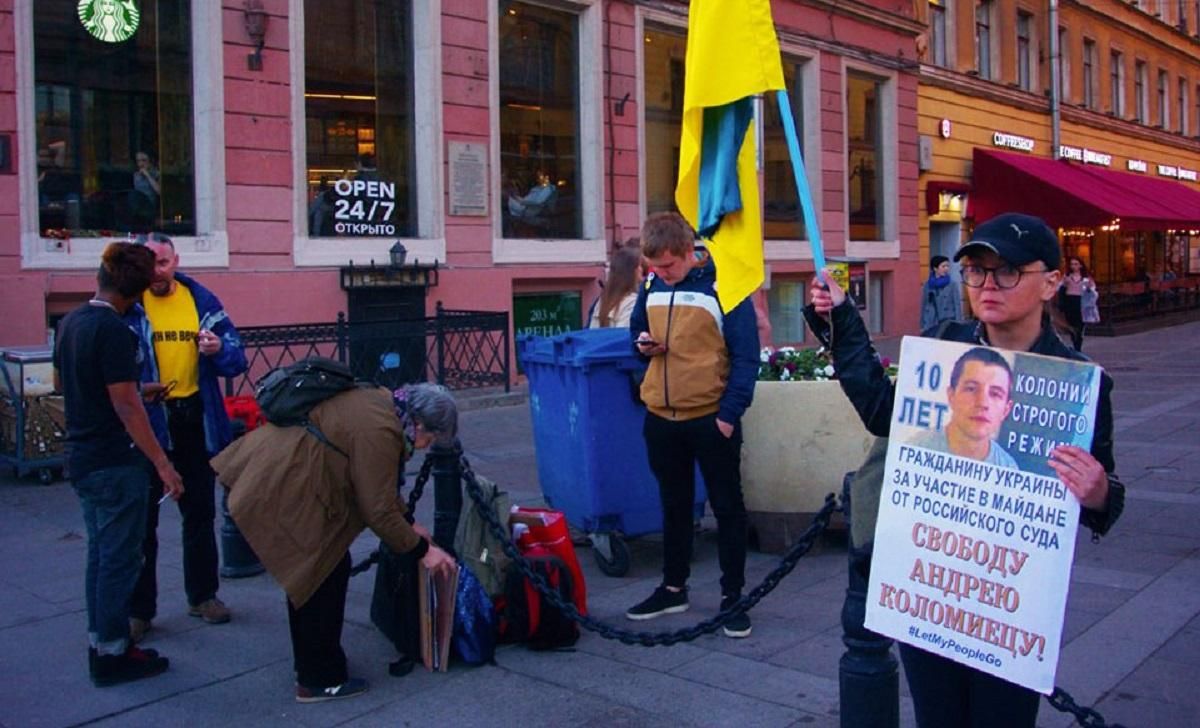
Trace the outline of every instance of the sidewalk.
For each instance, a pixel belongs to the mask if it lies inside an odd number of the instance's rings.
[[[627,647],[586,633],[573,652],[535,653],[520,647],[502,647],[495,667],[452,668],[449,674],[414,673],[399,679],[386,675],[394,651],[368,620],[374,572],[352,579],[344,641],[353,674],[370,679],[372,691],[362,698],[309,706],[296,705],[283,594],[268,576],[222,581],[221,596],[235,612],[232,624],[209,627],[187,616],[182,584],[178,511],[164,507],[160,530],[160,614],[146,642],[172,659],[169,672],[152,680],[101,690],[87,680],[83,580],[85,546],[77,500],[65,482],[46,487],[0,474],[0,659],[0,727],[94,724],[118,726],[339,725],[822,726],[838,726],[838,660],[842,653],[840,613],[846,577],[844,552],[827,547],[802,559],[794,572],[753,611],[754,635],[742,641],[713,636],[668,648]],[[1134,726],[1193,725],[1200,710],[1200,444],[1200,322],[1123,337],[1088,339],[1084,349],[1107,368],[1117,382],[1114,396],[1118,472],[1129,487],[1127,510],[1111,536],[1094,545],[1083,534],[1077,546],[1058,681],[1082,704],[1095,706],[1108,721]],[[508,489],[518,503],[540,500],[527,404],[464,411],[461,438],[473,467]],[[624,626],[623,612],[658,584],[658,544],[651,536],[632,541],[633,568],[619,580],[600,574],[587,547],[580,550],[594,616]],[[638,627],[673,630],[715,614],[718,603],[715,533],[708,529],[698,538],[691,610]],[[747,580],[756,584],[776,563],[776,556],[750,554]],[[1040,725],[1067,726],[1071,721],[1042,702]],[[377,540],[366,534],[353,547],[356,560],[370,552]],[[431,522],[432,494],[418,508],[418,520]],[[902,725],[914,725],[907,700],[902,707]]]

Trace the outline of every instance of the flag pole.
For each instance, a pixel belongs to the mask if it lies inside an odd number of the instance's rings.
[[[812,252],[815,269],[819,275],[826,266],[826,262],[820,229],[810,188],[803,167],[803,161],[787,90],[781,89],[776,94],[795,181],[801,203],[802,219]]]

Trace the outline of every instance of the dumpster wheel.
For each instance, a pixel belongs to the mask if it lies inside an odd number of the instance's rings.
[[[622,577],[628,573],[631,563],[631,558],[628,546],[620,534],[613,532],[595,533],[589,535],[592,544],[594,558],[601,572],[608,576],[615,577]]]

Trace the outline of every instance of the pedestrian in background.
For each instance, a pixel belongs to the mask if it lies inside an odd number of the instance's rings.
[[[635,302],[637,298],[639,285],[645,277],[645,267],[639,238],[632,238],[614,252],[609,262],[608,273],[603,285],[603,289],[589,316],[588,328],[628,327]]]
[[[942,339],[1081,361],[1089,360],[1060,340],[1046,309],[1058,291],[1061,280],[1061,250],[1056,234],[1039,218],[1009,212],[978,225],[971,238],[955,255],[962,260],[962,275],[977,322],[954,322],[927,334]],[[900,644],[900,652],[920,728],[1034,728],[1041,696],[1036,692],[908,644]],[[812,331],[831,348],[841,387],[869,431],[878,438],[889,436],[896,388],[873,349],[867,329],[855,305],[829,274],[813,279],[805,315]],[[1113,453],[1112,378],[1102,373],[1091,450],[1062,444],[1049,452],[1049,465],[1080,504],[1080,523],[1099,535],[1106,534],[1123,511],[1125,488],[1116,477]]]
[[[1089,275],[1087,268],[1079,257],[1068,257],[1068,269],[1063,278],[1060,294],[1058,299],[1064,316],[1071,329],[1071,338],[1074,348],[1078,351],[1082,351],[1082,347],[1085,324],[1083,317],[1083,307],[1082,303],[1085,289],[1095,293],[1095,284]]]
[[[164,493],[178,500],[184,491],[181,478],[154,435],[139,394],[139,341],[121,318],[150,285],[154,275],[154,253],[129,243],[113,243],[105,248],[97,277],[99,289],[90,301],[66,315],[58,330],[53,358],[56,389],[64,394],[67,436],[67,469],[82,507],[88,542],[85,584],[89,643],[89,675],[96,686],[108,686],[157,675],[168,668],[168,660],[152,650],[140,650],[130,640],[129,603],[142,561],[141,549],[146,525],[147,499]],[[153,464],[160,490],[151,493],[149,464]]]
[[[237,376],[248,369],[240,336],[216,295],[190,277],[178,272],[179,257],[170,238],[158,232],[137,238],[155,257],[154,278],[139,305],[131,308],[125,320],[141,336],[143,390],[158,386],[162,392],[146,405],[157,438],[184,479],[185,491],[178,504],[181,515],[184,585],[189,614],[213,625],[230,621],[230,611],[218,597],[218,554],[214,530],[215,508],[215,479],[208,460],[232,440],[232,430],[224,407],[219,378]],[[149,630],[157,609],[158,498],[150,500],[143,552],[145,560],[131,603],[131,634],[136,642]],[[162,487],[154,481],[149,488],[155,492]]]
[[[643,253],[654,271],[643,285],[632,314],[630,330],[635,351],[650,362],[639,392],[647,408],[644,429],[650,467],[658,482],[663,512],[663,581],[651,596],[626,611],[628,620],[645,620],[689,609],[687,588],[694,535],[695,470],[698,463],[717,524],[722,612],[738,602],[744,585],[748,526],[740,479],[741,419],[752,400],[759,364],[759,340],[754,306],[749,297],[725,314],[716,296],[716,268],[707,254],[696,257],[693,228],[678,213],[660,213],[650,216],[642,230]],[[750,618],[743,612],[725,623],[725,636],[746,638],[751,632]]]
[[[922,289],[922,300],[920,320],[920,331],[925,332],[938,326],[941,322],[957,320],[962,316],[962,302],[960,286],[952,280],[950,273],[951,263],[946,256],[936,255],[931,258],[929,275]]]

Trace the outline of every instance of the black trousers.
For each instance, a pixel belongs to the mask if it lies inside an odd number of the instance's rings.
[[[348,678],[346,656],[340,644],[351,565],[348,551],[332,572],[304,605],[297,610],[287,598],[289,623],[297,682],[302,686],[315,689],[331,687],[344,683]]]
[[[1081,296],[1063,294],[1058,300],[1062,305],[1062,311],[1072,330],[1071,334],[1073,347],[1078,351],[1082,350],[1083,337],[1085,324],[1082,317]]]
[[[901,643],[900,652],[913,701],[917,723],[920,728],[1031,728],[1035,726],[1041,696],[1036,692],[918,648]]]
[[[219,563],[214,529],[215,509],[215,475],[209,464],[203,426],[203,405],[198,394],[168,406],[168,424],[172,443],[169,458],[183,480],[184,492],[178,503],[182,519],[182,543],[185,592],[190,607],[216,597],[219,585],[218,573]],[[130,613],[132,617],[147,620],[153,619],[157,612],[156,564],[158,549],[157,530],[163,483],[152,471],[145,538],[143,544],[144,563],[132,597]]]
[[[738,595],[746,584],[744,575],[747,545],[747,519],[740,482],[740,457],[742,437],[740,424],[736,426],[732,437],[727,438],[716,428],[716,414],[685,421],[672,421],[647,412],[644,429],[650,467],[658,482],[663,514],[664,585],[684,587],[689,577],[693,543],[693,505],[695,501],[695,470],[697,462],[706,485],[709,503],[718,525],[718,552],[722,595]]]

